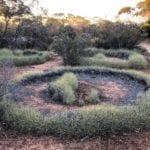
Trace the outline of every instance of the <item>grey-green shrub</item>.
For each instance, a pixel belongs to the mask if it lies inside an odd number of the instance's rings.
[[[98,102],[99,102],[100,98],[100,92],[94,89],[92,89],[88,96],[87,100],[85,100],[89,103],[94,104]]]
[[[99,53],[95,55],[94,58],[97,59],[105,59],[106,58],[103,54]]]
[[[78,86],[78,81],[76,76],[72,73],[65,73],[64,75],[55,81],[49,84],[48,89],[49,94],[51,99],[55,101],[61,102],[65,104],[73,104],[76,100],[75,94],[75,90],[77,90]]]
[[[8,102],[2,101],[0,104],[0,106],[4,106],[3,107],[3,109],[7,109],[7,111],[2,111],[2,108],[0,107],[1,112],[2,112],[3,116],[0,117],[3,121],[4,118],[2,117],[5,117],[5,122],[7,122],[9,127],[14,130],[24,133],[30,133],[38,135],[41,129],[42,129],[42,125],[43,119],[40,113],[36,111],[31,108],[27,107],[19,106],[15,104]]]
[[[78,88],[78,80],[75,74],[71,73],[66,73],[58,80],[56,81],[59,82],[59,81],[63,83],[61,84],[68,84],[70,86],[75,90]]]
[[[130,68],[140,69],[148,67],[147,66],[147,62],[145,58],[144,57],[144,56],[136,54],[137,55],[133,55],[129,57],[129,59],[128,64]]]
[[[14,55],[11,53],[13,52],[7,49],[0,49],[0,57],[5,56],[9,56]]]

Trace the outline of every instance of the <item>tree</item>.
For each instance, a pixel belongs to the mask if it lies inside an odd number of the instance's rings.
[[[9,22],[10,22],[12,18],[17,16],[20,17],[24,15],[31,14],[31,12],[30,8],[26,5],[25,5],[23,1],[19,0],[0,0],[0,16],[3,16],[4,18],[5,25],[3,33],[3,37],[4,39],[7,32],[9,24]]]
[[[49,45],[51,44],[52,40],[51,36],[53,32],[51,33],[50,27],[48,26],[44,26],[40,18],[38,21],[37,16],[36,18],[30,19],[23,19],[21,23],[19,24],[16,32],[18,33],[17,36],[16,40],[14,44],[17,48],[34,48],[44,50],[48,49]]]
[[[150,20],[146,21],[148,22],[143,23],[141,27],[143,31],[147,33],[148,38],[150,38]]]
[[[85,33],[89,34],[91,36],[91,40],[94,47],[100,48],[102,47],[107,49],[112,48],[133,48],[141,38],[141,31],[139,26],[135,24],[125,24],[117,22],[115,23],[107,21],[103,22],[102,22],[97,25],[90,25],[89,27],[85,28]]]
[[[132,10],[132,8],[130,7],[124,7],[120,9],[118,13],[120,15],[124,13],[129,13],[130,14]]]
[[[145,0],[143,1],[138,3],[135,8],[129,7],[124,7],[120,9],[118,13],[119,15],[124,14],[133,14],[135,16],[140,15],[140,16],[149,18],[150,16],[150,0]]]

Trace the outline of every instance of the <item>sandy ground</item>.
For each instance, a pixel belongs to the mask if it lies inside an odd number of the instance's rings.
[[[10,132],[7,132],[0,130],[0,150],[150,150],[150,132],[137,133],[121,136],[115,136],[111,137],[103,138],[98,137],[93,139],[70,140],[65,140],[52,137],[35,137],[22,135],[18,136],[13,133],[11,136]],[[56,61],[53,62],[51,61],[44,64],[43,65],[33,66],[29,69],[31,71],[38,71],[42,70],[43,71],[52,68],[60,66],[62,64],[62,60],[59,58],[56,64]],[[17,71],[20,73],[26,72],[28,71],[28,66],[24,68],[19,68]],[[150,43],[142,43],[143,48],[144,46],[150,53]],[[149,72],[149,70],[146,71]]]
[[[148,53],[150,53],[150,39],[149,39],[145,40],[145,41],[140,43],[139,45],[144,48],[147,49]]]

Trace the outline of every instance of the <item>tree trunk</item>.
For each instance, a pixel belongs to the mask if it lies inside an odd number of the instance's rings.
[[[4,38],[7,32],[9,23],[9,19],[5,19],[5,26],[3,34],[3,36]]]
[[[4,38],[5,38],[8,28],[9,23],[9,19],[5,18],[5,25],[4,29],[1,40],[0,41],[0,47],[3,47]]]

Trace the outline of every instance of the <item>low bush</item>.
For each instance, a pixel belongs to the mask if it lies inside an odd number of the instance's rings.
[[[94,58],[95,59],[105,59],[106,58],[103,54],[99,53],[95,55]]]
[[[138,69],[146,68],[148,64],[147,63],[146,58],[145,60],[144,56],[136,54],[137,55],[133,55],[129,57],[129,61],[128,62],[129,68],[133,68]]]
[[[38,135],[40,130],[42,129],[42,125],[43,119],[40,113],[36,111],[31,108],[27,107],[19,106],[10,102],[11,103],[2,101],[0,104],[0,108],[0,112],[3,114],[0,118],[0,120],[6,119],[5,120],[5,122],[7,122],[6,128],[14,129],[19,132],[26,133],[30,133]],[[6,111],[2,110],[4,109],[9,109]],[[2,107],[3,105],[3,108],[1,108]]]
[[[75,90],[77,90],[78,86],[78,81],[76,77],[73,73],[67,73],[65,74],[54,82],[50,83],[48,87],[48,91],[51,99],[54,101],[60,102],[66,104],[72,104],[76,101],[75,94]]]
[[[0,57],[5,56],[12,56],[12,52],[10,50],[6,49],[1,49],[0,52]]]
[[[88,103],[93,104],[98,103],[100,100],[101,93],[98,91],[94,89],[92,89],[88,96],[87,101]]]
[[[76,74],[70,73],[66,73],[62,76],[64,77],[59,78],[61,79],[57,81],[59,83],[61,80],[62,84],[66,84],[72,87],[73,90],[77,90],[78,86],[78,80],[76,76],[74,75]]]

